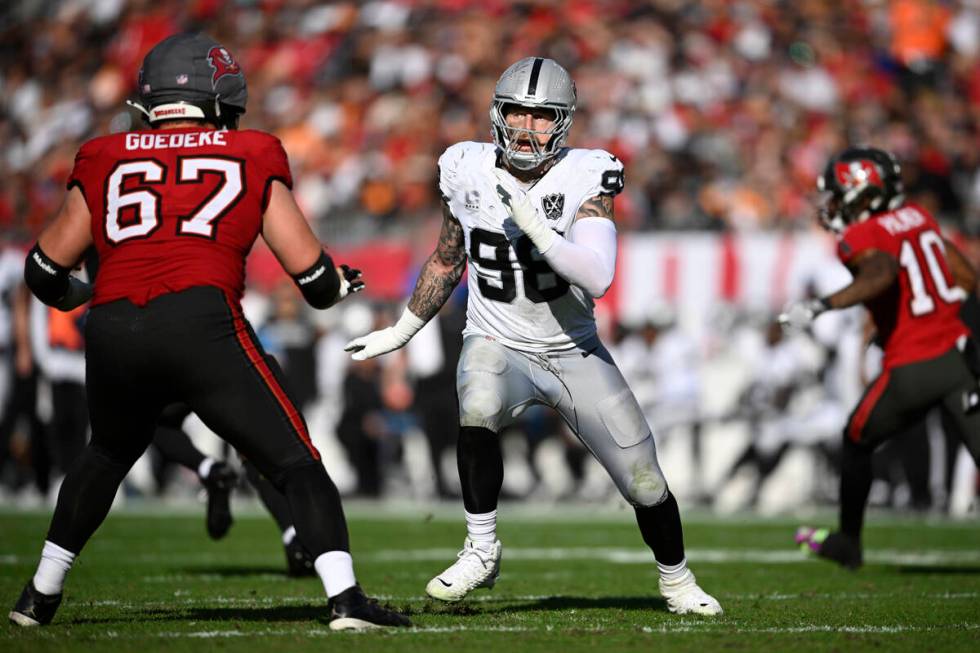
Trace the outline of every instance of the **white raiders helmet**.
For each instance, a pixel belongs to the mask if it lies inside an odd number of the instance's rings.
[[[532,170],[555,155],[564,144],[571,126],[576,104],[576,91],[574,83],[567,71],[552,59],[537,57],[526,57],[507,68],[498,80],[490,107],[491,131],[494,143],[501,149],[507,162],[515,168],[522,170]],[[504,107],[513,104],[527,107],[546,108],[555,111],[555,123],[547,133],[552,135],[550,140],[542,147],[534,136],[542,132],[507,126],[504,116]],[[517,151],[517,136],[522,132],[530,134],[531,152]]]

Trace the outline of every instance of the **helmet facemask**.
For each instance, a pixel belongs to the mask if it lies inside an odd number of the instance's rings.
[[[576,91],[574,83],[567,71],[552,59],[537,57],[526,57],[508,67],[497,81],[489,110],[493,142],[499,147],[506,163],[516,169],[526,171],[534,170],[558,154],[567,139],[576,105]],[[549,130],[544,132],[508,125],[505,116],[509,104],[531,110],[548,110],[554,113],[554,123]],[[526,152],[518,149],[522,138],[529,139],[531,150]],[[542,136],[547,136],[547,140],[542,144],[537,139]]]
[[[519,104],[510,99],[495,97],[491,105],[490,114],[494,143],[502,150],[504,159],[513,167],[520,170],[533,170],[557,154],[566,141],[571,127],[573,111],[558,107],[526,104]],[[551,128],[546,131],[541,131],[507,125],[506,116],[508,106],[517,106],[532,109],[546,109],[553,112],[555,117]],[[526,141],[531,145],[531,151],[523,151],[517,148]],[[542,134],[549,137],[543,145],[539,139]]]

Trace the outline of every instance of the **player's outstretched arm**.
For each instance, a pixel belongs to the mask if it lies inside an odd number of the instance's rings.
[[[955,284],[969,294],[974,295],[977,290],[977,272],[956,245],[947,239],[944,239],[946,255]]]
[[[899,264],[895,257],[883,251],[871,249],[858,255],[848,266],[854,273],[854,279],[851,284],[827,297],[825,301],[829,309],[842,309],[871,300],[884,292],[895,283],[899,272]]]
[[[425,322],[434,317],[449,298],[462,277],[465,268],[466,258],[464,236],[462,227],[444,200],[442,206],[443,222],[437,246],[423,266],[408,304],[408,310]]]
[[[91,285],[81,281],[70,274],[70,270],[79,262],[87,248],[92,245],[91,226],[91,216],[83,195],[78,187],[74,187],[69,191],[65,202],[52,223],[43,231],[34,247],[28,254],[25,263],[25,281],[33,293],[44,303],[64,311],[71,310],[91,299]]]
[[[848,265],[854,275],[854,279],[851,284],[827,297],[792,303],[778,316],[779,323],[784,327],[801,329],[806,327],[819,315],[826,310],[846,308],[872,299],[888,289],[898,279],[899,263],[893,256],[880,250],[870,249],[857,255]]]
[[[349,342],[344,349],[352,353],[352,359],[364,360],[398,349],[408,342],[443,306],[462,277],[466,261],[464,237],[462,228],[444,200],[442,205],[443,223],[436,249],[423,266],[407,307],[400,318],[393,326],[373,332]]]
[[[348,295],[362,290],[365,284],[360,278],[360,271],[344,265],[336,266],[312,231],[289,189],[280,181],[272,181],[268,205],[263,216],[262,235],[286,272],[290,274],[310,305],[319,309],[328,308]]]
[[[602,297],[611,285],[615,271],[616,251],[616,231],[613,219],[613,196],[601,194],[586,200],[578,210],[567,238],[554,231],[538,214],[525,193],[513,187],[506,174],[498,169],[495,173],[499,182],[495,188],[502,203],[507,206],[515,223],[529,238],[553,270],[568,282],[581,288],[593,297]]]

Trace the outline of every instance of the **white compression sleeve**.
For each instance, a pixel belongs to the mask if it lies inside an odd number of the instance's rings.
[[[612,282],[615,271],[616,255],[616,227],[611,219],[594,217],[576,219],[569,233],[569,239],[557,234],[552,243],[542,255],[554,271],[567,281],[585,290],[590,296],[598,298],[605,294]]]

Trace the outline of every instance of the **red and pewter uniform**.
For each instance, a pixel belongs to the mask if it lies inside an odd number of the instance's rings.
[[[958,316],[964,295],[954,284],[945,255],[945,247],[937,222],[922,208],[909,203],[896,210],[879,214],[847,228],[838,244],[838,257],[847,265],[862,253],[871,250],[880,250],[894,257],[901,264],[898,279],[892,288],[865,304],[871,313],[885,354],[884,367],[890,368],[936,357],[952,348],[960,337],[969,332]]]
[[[223,131],[193,128],[116,134],[91,140],[80,148],[67,186],[81,188],[92,217],[92,233],[100,260],[100,271],[94,287],[93,307],[124,298],[140,306],[161,295],[197,286],[212,286],[221,289],[236,306],[244,293],[245,259],[260,231],[272,180],[278,180],[291,188],[292,182],[286,155],[277,137],[253,130]]]
[[[874,216],[863,222],[852,225],[844,232],[838,247],[839,258],[846,264],[852,262],[862,251],[877,250],[888,253],[900,263],[897,281],[886,291],[866,304],[872,316],[885,352],[883,371],[868,387],[849,419],[845,434],[851,441],[873,447],[920,420],[934,407],[938,407],[950,417],[947,422],[966,445],[976,460],[980,454],[980,412],[967,413],[964,409],[964,396],[976,388],[976,382],[957,343],[969,333],[958,316],[963,294],[954,284],[945,255],[945,247],[937,223],[923,208],[908,203],[901,208]]]
[[[273,180],[292,186],[287,158],[278,138],[258,131],[223,131],[194,128],[124,133],[94,139],[81,147],[67,186],[79,186],[91,211],[93,236],[100,260],[91,309],[86,325],[86,377],[93,431],[92,442],[108,451],[140,453],[149,444],[164,406],[184,402],[213,430],[254,463],[269,479],[281,479],[286,468],[320,461],[303,418],[284,385],[282,373],[274,359],[266,354],[241,310],[246,258],[260,232]]]

